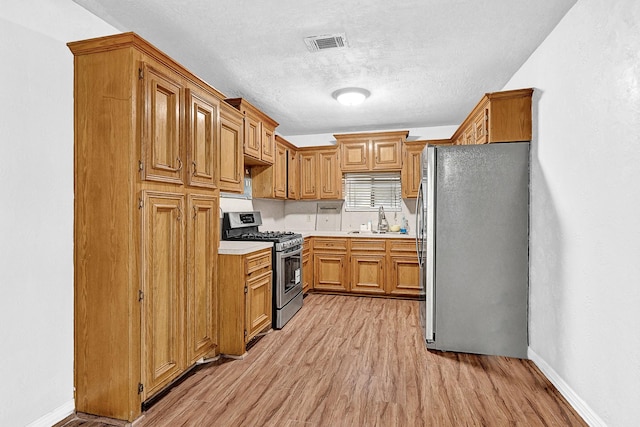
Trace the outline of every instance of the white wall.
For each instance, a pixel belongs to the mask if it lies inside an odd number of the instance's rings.
[[[383,131],[389,131],[408,130],[409,132],[408,141],[416,140],[435,139],[443,139],[450,138],[458,127],[458,125],[454,125],[450,126],[428,127],[413,128],[393,129],[380,130]],[[325,134],[301,135],[294,135],[282,136],[288,141],[299,147],[329,145],[337,143],[332,133],[327,133]]]
[[[33,422],[39,425],[50,426],[74,410],[73,397],[73,57],[65,42],[118,32],[70,1],[42,0],[17,2],[3,1],[0,10],[0,141],[0,279],[2,294],[0,301],[0,341],[2,348],[2,362],[0,366],[0,426],[23,426]]]
[[[571,397],[575,406],[586,410],[586,417],[592,425],[637,426],[640,418],[640,4],[637,0],[579,0],[555,29],[504,88],[534,87],[534,140],[532,146],[532,164],[530,294],[530,345],[532,359]]]

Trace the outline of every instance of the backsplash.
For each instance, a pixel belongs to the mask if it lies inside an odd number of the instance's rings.
[[[264,199],[248,199],[230,198],[222,195],[220,202],[220,212],[239,211],[260,211],[263,222],[262,230],[297,231],[307,231],[316,230],[316,222],[318,210],[318,205],[336,204],[334,201],[287,201]],[[320,220],[327,220],[317,229],[327,229],[335,223],[339,224],[342,231],[358,230],[361,224],[371,221],[373,229],[377,226],[377,212],[345,212],[343,204],[340,221],[330,217],[323,217],[321,212]],[[404,215],[407,219],[410,233],[414,232],[415,220],[415,199],[403,199],[400,212],[385,212],[389,225],[400,224]]]

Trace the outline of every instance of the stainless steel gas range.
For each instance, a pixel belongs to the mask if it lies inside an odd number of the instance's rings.
[[[257,228],[262,225],[261,213],[257,211],[250,212],[225,212],[223,216],[222,235],[222,240],[249,241],[261,241],[274,242],[272,259],[273,269],[273,327],[280,330],[299,310],[303,305],[302,282],[302,247],[304,239],[301,234],[290,232],[268,231],[261,232]]]

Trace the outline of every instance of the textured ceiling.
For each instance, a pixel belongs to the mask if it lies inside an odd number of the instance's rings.
[[[136,32],[229,97],[244,97],[281,124],[276,131],[284,136],[309,134],[455,125],[460,123],[484,93],[500,90],[577,0],[353,0],[312,2],[301,0],[193,0],[188,2],[172,0],[73,0],[120,30]],[[309,53],[304,42],[304,37],[345,32],[350,47]],[[372,94],[361,106],[347,107],[339,104],[330,96],[335,90],[349,86],[364,87]]]

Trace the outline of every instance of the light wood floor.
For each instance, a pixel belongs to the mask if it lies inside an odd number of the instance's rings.
[[[282,330],[269,333],[252,348],[244,360],[224,360],[204,366],[171,391],[134,423],[135,427],[186,426],[271,426],[296,427],[329,426],[381,426],[586,426],[584,422],[530,361],[500,357],[426,351],[418,324],[418,303],[414,301],[311,294],[304,301],[304,307]],[[93,427],[107,424],[77,418],[60,425]]]

